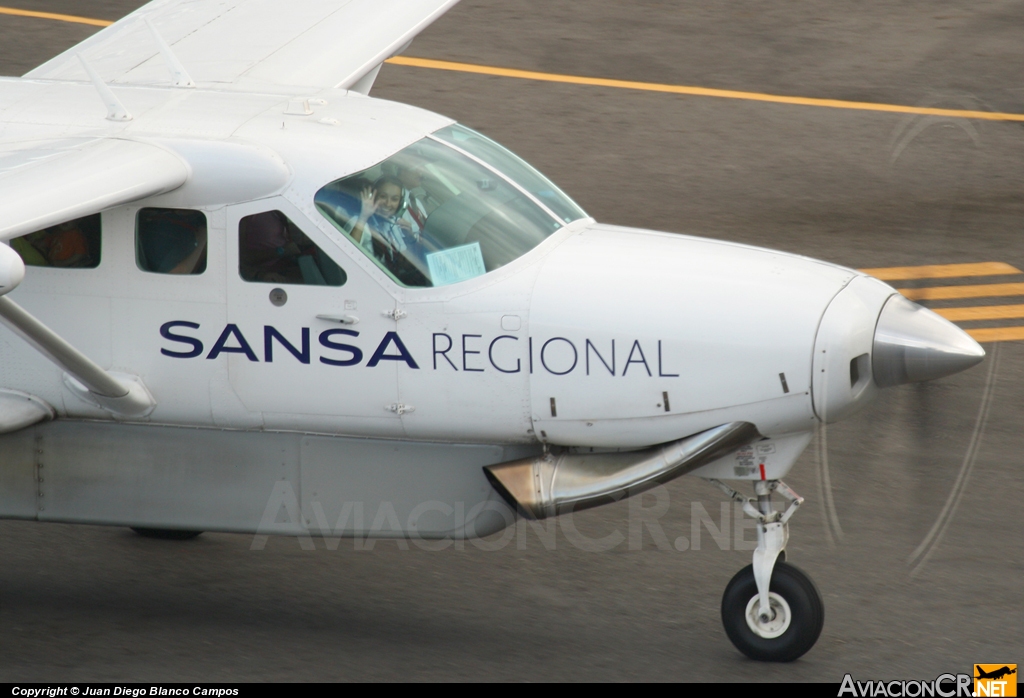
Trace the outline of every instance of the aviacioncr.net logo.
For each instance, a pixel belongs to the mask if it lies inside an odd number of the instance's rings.
[[[974,678],[969,674],[950,674],[946,673],[931,681],[915,680],[899,680],[883,681],[879,680],[857,681],[848,673],[844,677],[837,697],[849,696],[857,698],[875,698],[879,697],[900,698],[972,698],[973,692],[972,682]]]

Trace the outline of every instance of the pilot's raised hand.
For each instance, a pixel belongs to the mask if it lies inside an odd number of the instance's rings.
[[[362,190],[360,198],[361,209],[360,218],[362,221],[366,221],[375,214],[378,208],[375,193],[371,187],[367,186]]]

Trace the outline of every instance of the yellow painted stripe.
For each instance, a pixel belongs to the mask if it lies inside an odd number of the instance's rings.
[[[981,119],[986,120],[1024,122],[1024,114],[949,109],[793,96],[689,86],[590,77],[522,70],[414,57],[396,56],[385,61],[395,65],[541,81],[675,94],[733,99],[793,105],[868,111]],[[111,25],[110,21],[63,14],[30,11],[0,6],[0,14],[40,18],[103,27]]]
[[[0,14],[53,20],[102,27],[110,26],[113,22],[104,20],[83,17],[63,14],[44,12],[32,11],[6,7],[0,7]]]
[[[951,321],[967,321],[1024,318],[1024,304],[1017,305],[983,306],[956,308],[945,308],[933,309],[934,312]]]
[[[1024,121],[1024,114],[1005,113],[920,107],[879,103],[801,97],[688,86],[630,81],[539,72],[420,58],[396,56],[386,62],[396,65],[542,81],[688,95],[766,102],[794,105],[911,114],[983,119],[997,121]]]
[[[909,300],[936,300],[1011,296],[1024,296],[1024,283],[1009,283],[1005,284],[970,285],[935,287],[930,287],[915,289],[896,289]]]
[[[1005,327],[1003,328],[993,328],[971,329],[966,331],[970,336],[980,343],[989,342],[1012,341],[1017,341],[1024,340],[1024,327]]]
[[[1023,272],[1009,264],[997,262],[976,263],[877,268],[861,269],[861,271],[882,280],[897,280],[943,278],[1019,274]]]

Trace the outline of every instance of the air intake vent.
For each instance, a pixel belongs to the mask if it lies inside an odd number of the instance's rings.
[[[870,356],[867,352],[856,357],[850,361],[850,380],[851,390],[858,392],[866,385],[871,376],[870,363]]]

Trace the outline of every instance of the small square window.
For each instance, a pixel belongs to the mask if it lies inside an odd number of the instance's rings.
[[[165,274],[202,274],[207,268],[207,219],[201,211],[182,209],[144,208],[137,213],[136,250],[138,267],[144,271]]]
[[[101,244],[101,214],[96,214],[62,223],[49,228],[12,239],[9,244],[20,255],[27,266],[36,266],[62,268],[95,268],[99,265]]]
[[[274,210],[248,216],[239,220],[239,274],[244,281],[266,283],[341,286],[348,280],[345,271],[315,244],[282,212]]]

